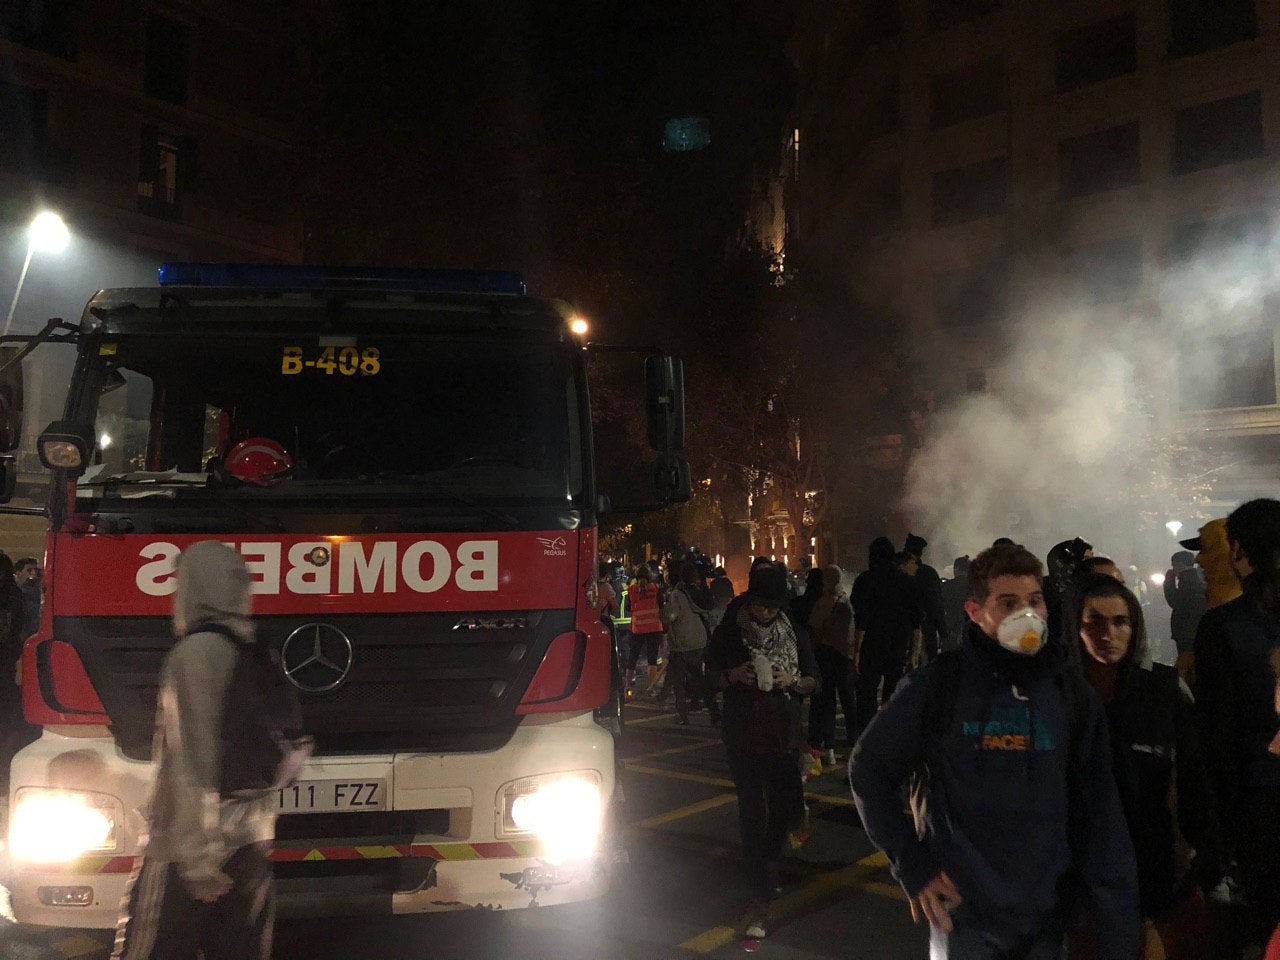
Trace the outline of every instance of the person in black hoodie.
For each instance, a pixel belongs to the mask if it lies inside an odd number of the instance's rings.
[[[706,658],[715,683],[724,691],[722,730],[730,770],[737,793],[741,841],[753,899],[741,928],[744,936],[757,940],[767,935],[769,908],[777,883],[777,864],[788,832],[803,821],[803,788],[797,756],[801,744],[801,698],[817,688],[817,668],[805,632],[794,628],[784,610],[789,600],[785,570],[770,563],[753,569],[744,601],[732,616],[726,616],[712,636]]]
[[[1133,851],[1111,768],[1105,714],[1097,696],[1071,667],[1062,644],[1048,639],[1040,562],[1022,547],[1002,545],[983,552],[969,565],[968,623],[960,651],[944,655],[910,675],[864,733],[851,758],[849,773],[856,803],[869,837],[887,856],[910,901],[913,917],[930,922],[932,960],[1060,960],[1068,928],[1090,907],[1101,960],[1134,960],[1139,940],[1137,877]],[[901,787],[915,780],[917,824],[903,814]]]
[[[1136,596],[1111,575],[1097,574],[1077,586],[1072,621],[1078,625],[1084,676],[1105,704],[1109,723],[1113,768],[1136,856],[1142,916],[1150,921],[1143,937],[1160,937],[1167,957],[1200,958],[1207,954],[1207,943],[1175,940],[1179,916],[1195,893],[1184,881],[1192,881],[1207,892],[1222,878],[1225,852],[1214,798],[1194,716],[1192,699],[1173,666],[1151,662],[1141,605]],[[1194,865],[1188,876],[1179,878],[1176,868],[1174,810],[1183,836],[1195,849]]]
[[[1280,646],[1280,501],[1259,498],[1241,505],[1227,518],[1226,529],[1231,566],[1244,587],[1242,596],[1207,611],[1200,621],[1194,644],[1197,710],[1221,818],[1240,869],[1240,878],[1252,917],[1248,937],[1261,945],[1280,921],[1280,759],[1267,749],[1279,730],[1269,656]]]
[[[915,557],[919,565],[914,577],[919,593],[922,610],[921,637],[922,641],[921,649],[924,662],[928,662],[939,653],[941,640],[948,634],[947,614],[943,599],[942,581],[936,569],[924,562],[923,555],[928,543],[924,538],[913,534],[908,534],[903,551]]]
[[[879,537],[871,543],[869,549],[869,569],[858,575],[853,584],[850,599],[854,615],[854,661],[857,674],[856,689],[857,714],[853,739],[864,729],[878,709],[881,686],[885,702],[891,697],[906,668],[908,655],[921,626],[923,610],[916,582],[896,567],[894,546],[887,537]]]

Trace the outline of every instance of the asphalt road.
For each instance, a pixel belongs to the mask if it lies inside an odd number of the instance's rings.
[[[277,926],[275,956],[279,960],[528,960],[654,960],[745,955],[732,929],[740,918],[747,893],[738,859],[736,809],[718,732],[708,726],[705,713],[694,714],[690,726],[676,726],[673,714],[644,703],[630,707],[624,743],[625,847],[628,862],[617,865],[609,895],[586,904],[494,914],[467,913],[371,918],[280,921]],[[911,925],[903,895],[861,830],[840,768],[808,783],[812,836],[784,865],[784,892],[774,908],[779,920],[757,957],[892,960],[927,957],[926,935]],[[106,960],[110,938],[106,931],[49,930],[36,933],[0,925],[0,960]]]

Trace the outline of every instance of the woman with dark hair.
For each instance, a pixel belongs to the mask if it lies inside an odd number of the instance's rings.
[[[1197,931],[1189,921],[1204,910],[1197,888],[1210,890],[1222,876],[1225,850],[1190,696],[1173,667],[1151,662],[1141,606],[1135,595],[1111,575],[1097,574],[1076,586],[1071,620],[1079,625],[1080,654],[1084,675],[1106,705],[1112,749],[1112,763],[1137,861],[1140,899],[1145,928],[1143,957],[1196,958],[1207,956],[1202,925]],[[1178,871],[1174,823],[1174,808],[1182,835],[1196,850],[1191,868]]]
[[[807,574],[804,592],[790,601],[788,612],[792,623],[808,630],[810,617],[815,606],[823,595],[823,571],[819,568],[812,568]]]
[[[1231,829],[1227,839],[1240,868],[1240,878],[1250,913],[1249,939],[1260,946],[1280,921],[1280,760],[1267,749],[1280,728],[1275,710],[1270,655],[1280,644],[1280,500],[1256,499],[1243,504],[1227,517],[1226,529],[1230,566],[1242,585],[1243,595],[1205,612],[1200,622],[1194,644],[1198,714],[1223,823]]]

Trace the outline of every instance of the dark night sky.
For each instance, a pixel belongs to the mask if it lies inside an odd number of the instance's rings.
[[[783,29],[732,0],[626,3],[574,0],[482,0],[455,4],[347,0],[339,6],[346,25],[331,55],[318,122],[322,172],[309,245],[311,258],[510,267],[526,272],[535,293],[563,296],[628,326],[657,313],[679,315],[742,220],[751,164],[775,155],[790,98],[790,70],[782,54]],[[712,146],[701,152],[676,154],[661,151],[662,128],[667,118],[703,114],[710,119]]]

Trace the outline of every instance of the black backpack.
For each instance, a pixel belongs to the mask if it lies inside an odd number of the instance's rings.
[[[237,659],[223,700],[221,731],[220,796],[226,799],[252,799],[292,785],[297,779],[314,746],[313,738],[304,735],[301,708],[296,692],[286,679],[278,657],[261,641],[247,643],[227,626],[216,623],[201,623],[189,630],[187,634],[216,633],[232,641],[237,647]]]

